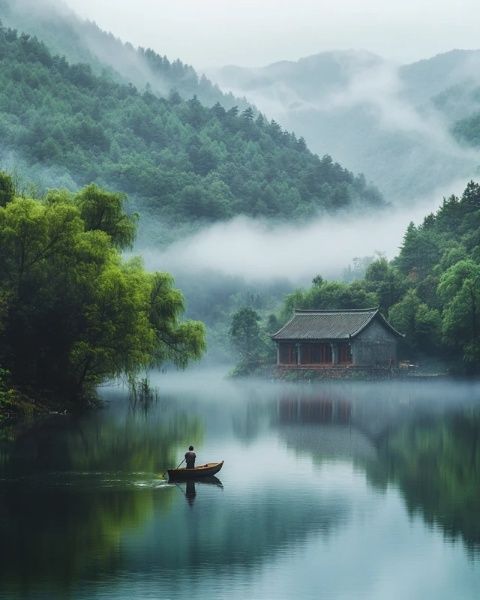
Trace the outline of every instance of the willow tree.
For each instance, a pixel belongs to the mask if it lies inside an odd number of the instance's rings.
[[[146,273],[140,259],[124,260],[120,251],[133,242],[137,219],[124,213],[124,197],[90,185],[75,196],[66,192],[51,192],[41,201],[24,198],[13,198],[0,209],[0,295],[3,305],[0,333],[0,366],[9,371],[14,385],[85,401],[97,385],[110,378],[124,374],[133,376],[146,367],[170,361],[183,368],[190,360],[199,358],[205,348],[204,325],[198,322],[180,320],[184,309],[183,297],[167,273]]]

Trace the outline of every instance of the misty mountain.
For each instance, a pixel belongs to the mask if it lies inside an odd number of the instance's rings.
[[[478,163],[477,155],[458,142],[454,129],[455,121],[476,112],[480,108],[479,97],[472,92],[480,82],[480,51],[454,51],[409,65],[398,66],[370,53],[354,50],[342,52],[328,52],[305,58],[296,62],[284,61],[260,69],[250,69],[228,66],[209,74],[224,88],[245,96],[261,110],[304,137],[311,148],[321,154],[326,148],[341,161],[375,181],[388,200],[398,204],[408,205],[440,188],[445,194],[453,182],[473,176]]]
[[[455,49],[455,50],[399,67],[400,78],[405,84],[405,91],[412,100],[422,103],[429,102],[433,99],[435,104],[437,96],[449,94],[458,88],[467,91],[474,85],[480,83],[480,50],[463,50]]]
[[[33,35],[42,40],[52,53],[64,56],[71,63],[84,63],[89,65],[97,75],[108,73],[114,80],[125,83],[131,83],[140,89],[147,87],[155,94],[167,97],[173,89],[186,99],[196,95],[203,104],[212,106],[219,101],[225,108],[239,107],[244,110],[249,105],[246,101],[224,93],[203,75],[199,75],[193,68],[177,59],[172,61],[150,49],[135,48],[129,43],[124,43],[109,32],[104,31],[92,22],[81,19],[66,5],[60,0],[0,0],[0,18],[5,26]]]
[[[196,97],[186,101],[173,92],[168,99],[159,97],[148,91],[140,92],[134,86],[115,82],[107,75],[96,75],[87,64],[68,64],[64,57],[53,56],[39,40],[3,27],[0,31],[0,137],[4,149],[19,154],[33,167],[44,166],[75,187],[94,181],[135,196],[140,210],[148,210],[152,218],[173,224],[190,223],[197,225],[230,218],[240,214],[282,220],[303,221],[322,213],[330,214],[355,207],[376,209],[384,205],[378,191],[366,183],[364,176],[355,176],[327,156],[320,158],[309,151],[303,140],[285,131],[274,121],[269,122],[249,108],[240,113],[236,107],[226,111],[218,102],[211,108],[204,107]],[[46,185],[58,185],[54,177]]]

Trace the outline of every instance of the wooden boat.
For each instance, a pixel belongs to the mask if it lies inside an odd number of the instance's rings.
[[[204,465],[198,466],[192,469],[183,468],[175,469],[170,469],[167,471],[169,480],[181,480],[202,478],[207,477],[211,477],[220,471],[225,461],[214,463],[208,463]]]

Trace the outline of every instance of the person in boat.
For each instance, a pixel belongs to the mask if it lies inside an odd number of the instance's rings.
[[[189,451],[185,454],[186,466],[187,469],[194,469],[195,467],[196,454],[195,454],[193,446],[189,446]]]

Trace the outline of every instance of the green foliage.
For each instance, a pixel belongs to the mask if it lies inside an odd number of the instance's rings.
[[[15,187],[11,176],[4,172],[0,171],[0,207],[4,206],[14,198],[15,192]]]
[[[14,399],[14,392],[8,384],[8,372],[4,369],[0,369],[0,426],[8,417],[9,411],[13,409]]]
[[[84,227],[86,231],[98,230],[103,231],[108,234],[113,245],[121,249],[132,246],[136,232],[136,215],[132,217],[128,215],[124,212],[124,204],[126,197],[122,194],[114,193],[103,190],[92,184],[81,191],[76,197],[76,203],[80,210],[81,217],[84,222]]]
[[[430,356],[445,360],[457,371],[467,373],[480,373],[480,185],[470,181],[461,197],[452,196],[445,200],[436,213],[428,215],[419,227],[412,223],[408,226],[399,255],[391,262],[382,257],[368,266],[364,279],[349,284],[324,281],[321,276],[316,276],[310,289],[296,291],[286,296],[280,315],[280,321],[285,322],[296,308],[319,309],[380,307],[397,330],[407,335],[402,349],[409,359]]]
[[[358,281],[348,284],[335,281],[325,281],[319,275],[313,279],[313,284],[309,290],[297,290],[287,296],[284,302],[280,318],[284,321],[290,318],[295,308],[304,309],[333,309],[356,308],[366,308],[376,306],[378,303],[377,297],[374,293],[367,290],[364,282]]]
[[[250,308],[242,308],[233,315],[230,332],[232,343],[242,357],[247,357],[256,351],[260,334],[260,328],[258,322],[260,318],[257,312]]]
[[[249,106],[245,99],[235,99],[231,93],[225,93],[203,75],[199,76],[193,68],[177,59],[173,61],[156,53],[152,49],[136,48],[129,43],[124,43],[109,32],[103,31],[93,22],[80,20],[73,12],[69,13],[51,3],[48,7],[48,18],[43,15],[40,19],[38,12],[43,9],[33,10],[30,2],[22,0],[0,0],[0,17],[11,27],[35,36],[42,40],[53,54],[64,55],[70,63],[87,63],[95,73],[100,74],[107,72],[110,77],[118,81],[127,82],[160,94],[188,98],[197,95],[203,104],[210,106],[220,101],[224,107],[230,108],[236,104],[243,108]]]
[[[450,267],[442,276],[438,287],[438,291],[444,303],[443,328],[443,333],[445,341],[456,350],[462,352],[464,361],[470,366],[474,368],[480,364],[480,265],[471,260],[463,260]]]
[[[168,274],[145,272],[139,259],[124,261],[116,248],[129,244],[133,240],[134,222],[123,213],[121,196],[90,186],[75,195],[53,191],[42,201],[17,197],[0,210],[0,271],[3,275],[0,285],[0,296],[3,300],[3,327],[0,333],[0,364],[10,371],[14,384],[83,399],[103,380],[126,373],[132,375],[153,364],[171,361],[182,367],[191,359],[199,358],[204,349],[204,328],[199,322],[179,322],[183,309],[183,298]]]
[[[251,373],[261,364],[273,356],[273,349],[272,344],[268,342],[267,333],[260,325],[260,316],[256,311],[249,307],[245,307],[238,310],[232,317],[229,334],[231,342],[236,351],[239,358],[239,362],[235,370],[235,375],[241,375]],[[271,324],[270,319],[267,326]]]
[[[422,227],[418,228],[411,222],[404,237],[400,255],[397,259],[396,263],[402,274],[408,276],[410,280],[414,282],[423,277],[436,265],[440,258],[441,254],[438,245],[438,240],[429,227]]]
[[[160,98],[148,91],[141,93],[134,86],[117,83],[105,74],[97,75],[85,64],[68,64],[65,58],[51,55],[45,46],[34,38],[1,27],[0,33],[0,134],[5,147],[18,151],[33,165],[47,165],[81,187],[95,181],[135,195],[139,202],[157,216],[175,223],[219,220],[239,214],[284,219],[306,219],[320,212],[331,212],[360,203],[378,207],[383,205],[379,193],[327,156],[320,158],[307,150],[303,142],[280,128],[277,123],[254,117],[251,110],[238,114],[236,107],[226,111],[218,103],[211,108],[204,107],[195,96],[184,102],[180,97]]]
[[[405,334],[406,338],[406,346],[414,355],[419,352],[434,354],[440,340],[441,318],[439,311],[434,308],[430,308],[419,299],[415,290],[410,289],[401,300],[390,309],[389,314],[389,320],[395,328]]]
[[[479,284],[478,275],[480,260],[480,185],[470,181],[461,197],[452,196],[445,200],[437,212],[426,217],[420,226],[409,225],[399,257],[394,262],[405,275],[408,285],[414,289],[418,298],[427,306],[422,308],[425,318],[431,322],[434,331],[437,318],[435,310],[440,314],[442,339],[435,344],[437,352],[463,371],[478,372],[480,368],[477,307],[480,299],[478,293]],[[418,348],[424,346],[425,335],[420,332],[410,341]],[[409,303],[407,299],[404,311]]]
[[[399,301],[405,291],[406,285],[399,271],[392,266],[385,258],[380,258],[371,264],[367,269],[365,276],[366,287],[371,293],[375,294],[376,302],[383,311],[387,312],[392,305]]]

